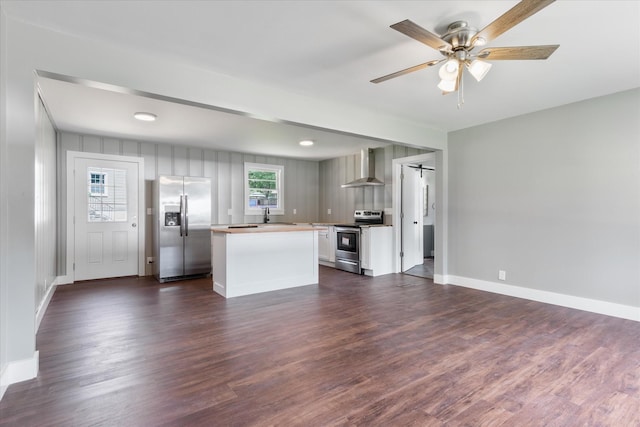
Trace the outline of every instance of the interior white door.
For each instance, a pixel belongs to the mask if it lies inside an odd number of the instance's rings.
[[[402,169],[401,207],[402,245],[401,270],[404,272],[417,265],[423,263],[423,212],[423,198],[422,183],[418,171],[403,164]]]
[[[74,280],[83,280],[134,275],[138,274],[139,251],[138,230],[138,164],[130,162],[84,158],[75,158],[74,166]]]

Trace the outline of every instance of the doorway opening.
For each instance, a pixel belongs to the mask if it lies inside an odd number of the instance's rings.
[[[416,214],[419,230],[417,230],[419,235],[417,239],[421,246],[414,255],[416,265],[405,270],[403,268],[405,274],[431,279],[434,277],[434,266],[435,244],[434,234],[435,212],[435,165],[430,164],[434,162],[426,161],[428,162],[403,165],[403,174],[405,177],[403,180],[403,185],[409,180],[406,176],[415,181],[410,192],[402,191],[403,198],[414,198],[412,203],[416,208]]]
[[[442,157],[433,152],[394,160],[394,217],[399,218],[393,222],[397,224],[395,242],[397,271],[407,274],[432,279],[436,282],[441,282],[444,261],[441,253],[444,239],[437,240],[437,236],[442,235],[443,225],[437,213],[438,204],[436,200],[441,200],[440,188],[442,183],[438,176],[442,172],[437,170],[437,163],[442,164]]]

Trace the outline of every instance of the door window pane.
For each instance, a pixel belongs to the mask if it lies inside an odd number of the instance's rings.
[[[89,167],[87,171],[88,193],[88,222],[120,222],[127,221],[126,170],[107,168],[101,168]]]

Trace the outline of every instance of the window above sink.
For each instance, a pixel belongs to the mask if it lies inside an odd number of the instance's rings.
[[[269,214],[276,215],[280,215],[284,214],[284,203],[283,184],[284,166],[278,165],[251,163],[245,162],[244,167],[245,193],[245,215],[262,215],[265,209],[269,209]]]

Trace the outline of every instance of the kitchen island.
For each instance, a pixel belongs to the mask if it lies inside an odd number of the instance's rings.
[[[234,297],[318,283],[318,227],[295,225],[244,225],[246,226],[211,227],[213,291],[227,298]]]

